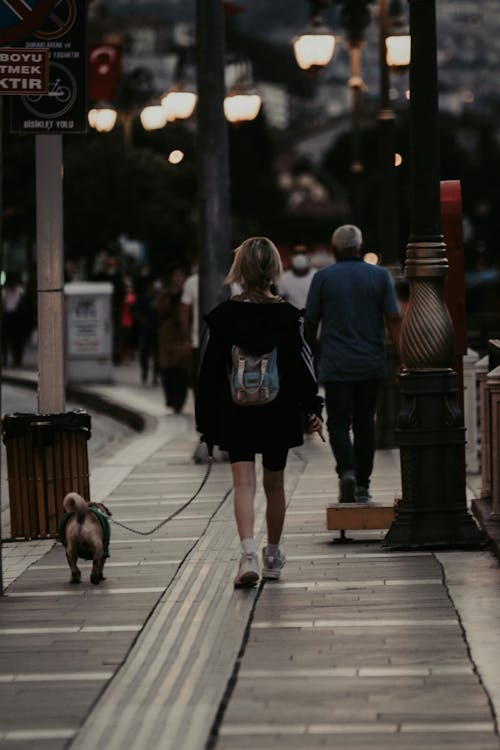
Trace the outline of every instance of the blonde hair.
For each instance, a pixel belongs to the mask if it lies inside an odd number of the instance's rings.
[[[245,290],[252,289],[263,291],[278,280],[282,273],[282,263],[278,250],[272,241],[265,237],[252,237],[245,240],[235,251],[235,256],[229,272],[225,279],[225,284],[229,285],[235,283],[240,284]]]

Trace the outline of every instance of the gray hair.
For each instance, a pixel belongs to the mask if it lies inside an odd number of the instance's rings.
[[[363,242],[363,239],[361,231],[357,226],[347,224],[339,227],[332,233],[331,244],[342,253],[349,250],[359,251]]]

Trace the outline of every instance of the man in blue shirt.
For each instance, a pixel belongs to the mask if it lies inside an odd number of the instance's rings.
[[[362,233],[358,227],[344,224],[333,232],[332,242],[336,263],[318,271],[313,278],[307,300],[305,319],[307,335],[311,344],[315,341],[320,323],[319,381],[324,385],[329,436],[339,478],[339,502],[370,502],[369,488],[375,452],[375,421],[376,401],[380,383],[386,373],[385,327],[398,352],[401,318],[391,275],[385,268],[365,263],[361,257]],[[349,434],[352,426],[353,440]]]

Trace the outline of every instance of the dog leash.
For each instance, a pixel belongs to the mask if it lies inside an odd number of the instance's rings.
[[[207,469],[200,485],[192,497],[179,508],[151,529],[146,531],[137,530],[121,522],[116,520],[112,517],[107,518],[111,523],[138,535],[148,536],[154,533],[168,522],[178,515],[195,500],[205,485],[210,475],[214,458],[209,454]],[[223,502],[227,497],[231,490],[229,490],[224,497]]]

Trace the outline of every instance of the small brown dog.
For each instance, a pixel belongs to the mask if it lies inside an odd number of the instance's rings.
[[[110,534],[110,527],[106,515],[111,516],[110,512],[103,503],[88,502],[76,492],[69,492],[63,500],[63,507],[66,512],[61,521],[59,529],[59,537],[66,548],[66,556],[71,572],[70,583],[81,583],[81,572],[77,565],[78,558],[82,558],[93,562],[90,580],[92,584],[97,585],[104,579],[103,571],[105,560],[109,555],[108,550]]]

